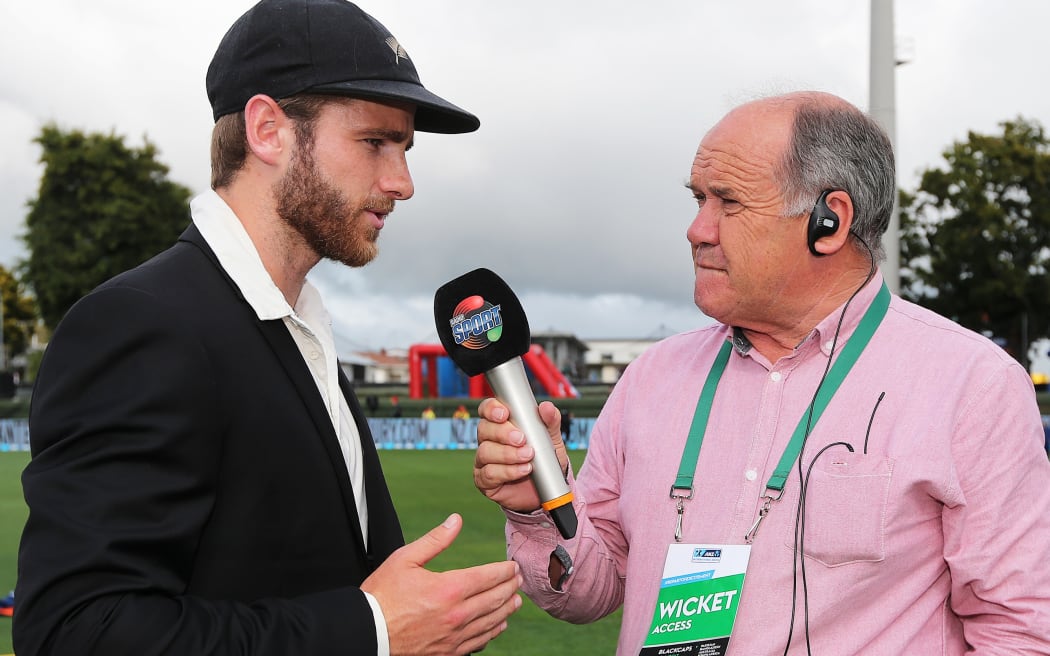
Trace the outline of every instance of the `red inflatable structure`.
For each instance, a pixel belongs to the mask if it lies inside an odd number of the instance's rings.
[[[438,374],[437,359],[448,355],[442,344],[416,344],[409,347],[409,398],[438,397]],[[579,398],[579,392],[557,368],[540,345],[533,344],[522,357],[524,365],[551,398]],[[468,397],[473,398],[483,398],[493,394],[483,375],[470,377],[468,385]]]

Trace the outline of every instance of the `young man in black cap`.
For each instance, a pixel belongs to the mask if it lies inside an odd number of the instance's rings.
[[[72,308],[54,335],[40,370],[30,419],[33,457],[22,478],[30,515],[21,542],[14,639],[19,654],[192,655],[462,654],[481,648],[506,627],[506,618],[520,606],[516,565],[506,561],[440,574],[423,569],[427,561],[450,545],[462,524],[457,514],[406,547],[364,415],[336,361],[329,316],[306,275],[322,257],[361,267],[375,257],[378,236],[395,203],[414,194],[405,156],[416,130],[459,134],[477,129],[479,119],[424,89],[404,48],[372,17],[344,0],[263,0],[235,23],[219,45],[206,79],[215,119],[212,150],[213,188],[191,202],[193,222],[172,249],[99,287]]]

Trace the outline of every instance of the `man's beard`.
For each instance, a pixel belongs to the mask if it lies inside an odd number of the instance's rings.
[[[355,207],[341,192],[326,181],[318,169],[312,155],[312,145],[304,144],[305,148],[297,152],[286,174],[274,187],[277,215],[288,225],[295,229],[319,257],[331,259],[353,267],[364,266],[377,256],[379,230],[368,224],[364,211],[374,211],[380,214],[388,214],[394,210],[394,200],[383,196],[369,197]]]

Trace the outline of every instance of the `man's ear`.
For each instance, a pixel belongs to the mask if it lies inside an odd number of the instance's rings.
[[[287,154],[291,152],[292,127],[291,122],[274,99],[262,94],[258,94],[249,99],[245,106],[244,114],[246,138],[249,152],[264,163],[271,166],[278,165]]]
[[[845,190],[835,190],[828,193],[825,198],[825,204],[838,218],[838,226],[834,233],[819,238],[814,244],[814,249],[822,255],[828,255],[836,253],[844,247],[848,240],[851,233],[852,221],[854,217],[854,208],[851,197]]]

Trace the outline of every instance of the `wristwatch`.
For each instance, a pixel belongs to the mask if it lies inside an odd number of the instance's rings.
[[[560,591],[563,587],[569,577],[573,572],[573,563],[571,557],[562,545],[557,545],[551,555],[559,560],[563,568],[563,572],[558,581],[553,583],[554,589]]]

